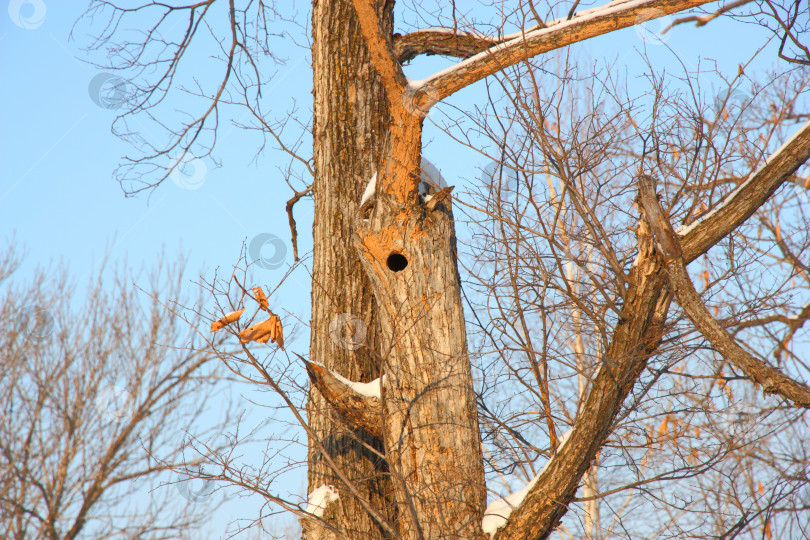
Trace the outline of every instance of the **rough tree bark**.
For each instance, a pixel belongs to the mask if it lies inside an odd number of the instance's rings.
[[[314,191],[315,207],[310,358],[353,381],[371,381],[379,376],[380,368],[375,355],[379,348],[377,307],[354,247],[352,206],[357,204],[373,168],[384,159],[383,142],[391,121],[384,90],[370,60],[351,1],[318,1],[313,5],[312,46],[314,109],[313,135],[314,143]],[[390,494],[380,440],[361,430],[347,428],[340,421],[317,390],[311,389],[307,406],[308,422],[338,464],[355,483],[368,502],[390,520],[395,518],[396,505],[387,500]],[[329,522],[351,539],[381,539],[387,536],[357,501],[342,489],[339,504],[329,505]],[[336,477],[310,440],[308,480],[309,492],[323,484],[339,486]],[[343,314],[356,316],[367,326],[365,340],[347,338]],[[390,33],[393,27],[392,2],[378,5],[379,23]],[[304,520],[303,524],[306,537],[326,539],[339,537]]]
[[[400,538],[480,537],[485,497],[483,466],[456,261],[454,232],[448,202],[430,209],[417,196],[421,147],[421,114],[402,101],[406,84],[398,64],[394,65],[390,26],[380,19],[381,10],[368,4],[358,7],[319,3],[314,14],[315,114],[316,173],[325,175],[316,179],[315,276],[336,276],[328,266],[344,268],[333,250],[338,230],[341,243],[352,235],[351,219],[361,234],[355,237],[367,275],[371,278],[382,323],[382,342],[367,342],[369,349],[380,353],[384,364],[383,403],[385,454],[394,480],[397,515],[391,515]],[[323,330],[336,312],[326,309],[349,288],[337,279],[313,287],[312,358],[354,380],[359,380],[351,367],[339,364],[335,357],[336,350]],[[374,169],[378,174],[375,210],[367,226],[359,213],[360,192]],[[357,93],[367,91],[354,75],[358,70],[373,71],[372,63],[383,80],[366,81],[379,90],[370,110]],[[345,129],[354,115],[370,115],[369,122],[390,119],[387,125],[363,126],[354,133],[327,133],[328,141],[341,143],[326,146],[321,130]],[[310,421],[326,420],[315,428],[327,438],[333,416],[315,413],[324,403],[316,389],[310,397]],[[310,470],[310,489],[327,482],[329,471]],[[356,51],[334,50],[336,35],[356,41]],[[346,531],[360,526],[345,511],[335,525]],[[352,172],[335,165],[335,158],[362,160]],[[354,12],[366,17],[363,38],[354,33]],[[351,151],[341,145],[363,139],[369,134],[373,140]],[[346,107],[346,101],[355,101],[355,110],[343,112],[347,122],[334,112]],[[351,190],[342,185],[351,174],[362,182]],[[408,266],[394,270],[399,257]],[[324,146],[339,155],[323,156]],[[372,62],[368,60],[365,44],[370,43]],[[382,160],[378,158],[381,144],[385,146]],[[369,321],[375,314],[369,311],[364,318]],[[332,223],[319,221],[331,215]],[[319,71],[324,61],[327,74]],[[381,102],[387,107],[380,115]],[[370,153],[369,143],[377,147]]]
[[[478,419],[462,308],[450,187],[429,198],[419,195],[422,122],[431,106],[470,85],[535,56],[620,29],[717,0],[606,0],[604,5],[576,12],[579,1],[549,6],[562,17],[543,22],[530,2],[537,24],[509,36],[495,37],[446,29],[419,29],[405,36],[394,35],[393,0],[314,0],[312,9],[313,117],[313,183],[314,207],[310,359],[305,361],[312,382],[307,401],[308,467],[309,493],[323,485],[333,485],[341,496],[327,508],[323,521],[310,514],[301,520],[306,539],[484,538],[481,521],[485,510],[485,481]],[[558,449],[546,383],[540,383],[553,457],[494,538],[546,539],[564,516],[589,466],[608,437],[626,399],[661,341],[673,293],[690,293],[688,313],[715,348],[737,358],[753,378],[765,384],[776,375],[751,362],[704,310],[683,269],[751,216],[810,155],[810,123],[697,224],[666,233],[651,231],[655,224],[642,219],[637,230],[639,256],[627,274],[616,264],[622,304],[600,368],[564,445]],[[158,82],[128,114],[148,111],[173,82],[176,66],[197,30],[205,26],[213,0],[177,7],[147,2],[135,9],[114,7],[115,2],[95,0],[88,14],[103,16],[108,7],[113,10],[94,47],[106,49],[123,16],[162,7],[165,11],[154,28],[119,50],[138,51],[124,67],[144,67],[145,52],[170,14],[187,16],[189,29],[180,42],[160,42],[176,52],[170,68],[158,77]],[[179,148],[186,157],[210,115],[216,116],[245,57],[257,70],[245,42],[254,25],[234,0],[227,3],[230,40],[226,73],[207,112],[174,133],[170,147],[131,161],[134,167],[171,156]],[[407,81],[401,64],[423,54],[438,54],[464,59],[420,81]],[[380,378],[381,397],[356,392],[357,387],[334,375],[362,383]],[[810,389],[793,383],[791,393],[797,404],[810,405]],[[655,248],[653,238],[674,238],[679,249],[669,253]],[[376,173],[376,195],[361,206],[361,196]],[[259,123],[282,142],[257,109],[252,111]],[[260,2],[256,21],[274,10]],[[287,202],[292,226],[292,207],[308,188]],[[780,380],[772,389],[786,394],[787,382]],[[161,179],[165,180],[182,162],[175,160]],[[716,15],[742,3],[733,1],[718,9]],[[251,77],[238,82],[252,92]],[[266,40],[256,49],[266,54]]]
[[[380,307],[384,351],[382,395],[385,449],[395,487],[396,502],[403,511],[397,526],[401,538],[481,538],[481,518],[485,505],[485,487],[482,454],[470,363],[467,352],[465,327],[456,258],[455,236],[449,198],[437,206],[423,203],[418,194],[421,119],[393,99],[392,159],[377,175],[378,188],[371,217],[367,221],[358,215],[358,249]]]

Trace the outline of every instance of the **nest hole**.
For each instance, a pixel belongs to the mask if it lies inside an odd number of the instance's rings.
[[[388,256],[387,261],[387,266],[391,271],[395,272],[399,272],[405,269],[408,265],[408,261],[406,257],[400,253],[393,252]]]

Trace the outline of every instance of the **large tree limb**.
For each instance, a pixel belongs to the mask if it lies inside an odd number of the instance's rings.
[[[641,226],[638,232],[642,255],[632,270],[621,318],[614,331],[613,338],[606,352],[604,363],[596,375],[585,405],[578,416],[570,436],[560,452],[554,456],[519,508],[513,511],[506,525],[497,532],[495,540],[516,539],[536,540],[547,538],[559,524],[575,495],[582,478],[609,434],[613,423],[631,389],[660,342],[671,297],[668,280],[661,258],[653,252],[646,227]]]
[[[299,357],[304,362],[311,381],[327,401],[352,428],[359,428],[376,437],[382,439],[382,428],[381,403],[378,397],[359,393],[353,387],[334,375],[325,367],[317,363],[311,362]]]
[[[663,334],[664,324],[672,296],[670,279],[663,259],[654,252],[649,226],[642,220],[637,230],[640,254],[632,269],[621,318],[605,356],[605,363],[596,375],[585,405],[563,450],[553,458],[520,507],[513,511],[506,525],[496,533],[495,539],[546,539],[559,523],[575,494],[581,479],[607,437],[621,406],[650,357],[655,351]],[[801,159],[801,153],[807,151],[804,127],[771,158],[766,166],[772,177],[759,171],[753,175],[757,180],[747,182],[734,196],[738,211],[749,217],[806,158]],[[709,217],[712,226],[707,229],[722,232],[693,238],[690,247],[682,246],[684,259],[689,256],[696,257],[693,245],[705,245],[703,252],[732,230],[728,223],[722,223],[730,215],[724,214],[725,218]],[[767,182],[773,188],[755,189]]]
[[[439,55],[462,58],[467,58],[487,49],[501,41],[490,37],[468,32],[456,32],[446,29],[425,29],[404,35],[395,34],[393,44],[394,54],[400,63],[405,63],[420,55]]]
[[[810,122],[808,122],[770,157],[763,166],[753,173],[710,212],[696,222],[685,227],[680,227],[677,231],[682,249],[684,264],[688,264],[704,253],[746,220],[787,180],[793,175],[798,168],[810,158]]]
[[[510,66],[537,55],[597,36],[694,7],[709,3],[714,0],[634,0],[615,4],[610,4],[554,21],[544,27],[522,32],[509,39],[428,78],[413,84],[414,89],[429,85],[438,93],[438,98],[442,99],[470,85]]]
[[[369,51],[372,63],[379,74],[391,102],[395,102],[394,97],[400,94],[407,82],[400,65],[396,59],[390,42],[383,34],[380,27],[378,15],[371,0],[352,0],[357,13],[362,33]]]
[[[810,408],[810,387],[792,379],[774,367],[750,354],[741,347],[709,313],[688,276],[683,263],[681,247],[677,236],[663,210],[656,194],[654,177],[642,174],[639,178],[639,192],[645,218],[656,238],[658,247],[666,263],[666,268],[679,303],[695,326],[722,356],[741,370],[756,383],[762,385],[764,392],[781,396],[792,401],[795,405]]]

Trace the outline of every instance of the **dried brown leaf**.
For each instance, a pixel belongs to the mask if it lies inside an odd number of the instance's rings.
[[[225,315],[221,318],[213,322],[211,326],[211,331],[214,332],[238,320],[244,312],[244,308],[239,310],[231,312]]]
[[[254,295],[256,300],[259,304],[260,308],[271,313],[269,309],[269,305],[266,297],[261,287],[255,287],[253,290]]]
[[[266,320],[256,324],[244,330],[238,334],[240,342],[245,343],[252,341],[259,343],[266,343],[270,341],[278,344],[284,350],[283,337],[283,328],[279,317],[271,312],[270,317]]]

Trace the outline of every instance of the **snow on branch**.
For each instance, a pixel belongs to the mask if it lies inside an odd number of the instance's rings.
[[[684,264],[688,264],[696,258],[704,253],[746,220],[810,157],[810,121],[804,125],[754,172],[716,206],[705,215],[687,226],[680,227],[676,230],[682,247]]]
[[[360,395],[364,397],[381,399],[381,381],[380,377],[368,383],[353,382],[334,372],[330,372],[331,375]]]
[[[684,265],[680,243],[661,207],[655,189],[655,179],[648,175],[641,175],[638,180],[640,201],[642,205],[644,218],[655,235],[657,247],[664,259],[671,282],[676,292],[678,302],[694,325],[722,356],[742,371],[754,382],[762,386],[765,393],[776,394],[793,402],[795,406],[810,408],[810,388],[805,384],[791,378],[769,364],[755,357],[742,348],[711,315],[690,280]]]
[[[447,183],[438,168],[425,158],[421,158],[420,168],[421,167],[420,179],[421,178],[418,188],[419,195],[423,202],[429,202],[433,196],[431,192],[436,192],[447,187]]]
[[[377,173],[375,172],[367,185],[363,194],[361,198],[360,205],[361,207],[371,200],[374,196],[376,191],[376,187]]]
[[[304,363],[311,381],[326,400],[351,427],[361,429],[378,438],[382,438],[381,395],[381,378],[376,379],[368,383],[353,382],[329,370],[324,366],[316,362],[309,361],[298,355]]]
[[[545,472],[554,458],[553,456],[529,483],[521,489],[511,494],[505,498],[495,500],[486,508],[482,522],[482,526],[484,533],[489,534],[490,538],[493,539],[499,528],[503,527],[507,522],[513,510],[519,508],[528,494],[534,487],[543,473]],[[558,450],[559,453],[563,448],[573,430],[571,429],[566,432],[560,439]]]
[[[437,93],[440,100],[503,69],[537,55],[600,35],[631,26],[639,22],[640,18],[647,21],[708,3],[712,0],[632,0],[619,2],[611,2],[603,6],[574,14],[570,19],[566,17],[550,22],[543,27],[517,33],[506,37],[504,41],[420,81],[408,81],[408,87],[414,92],[432,87]]]

